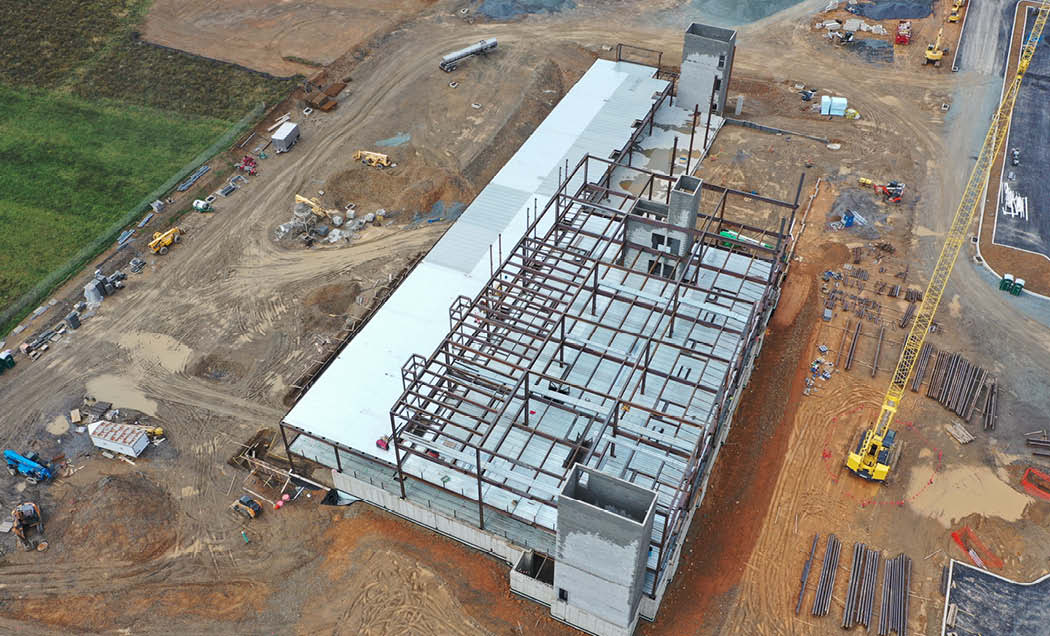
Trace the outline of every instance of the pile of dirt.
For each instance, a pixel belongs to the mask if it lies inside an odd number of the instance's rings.
[[[354,282],[328,284],[315,290],[305,299],[303,304],[306,311],[304,322],[307,330],[313,332],[336,329],[342,326],[348,313],[360,292],[360,285]]]
[[[235,382],[246,373],[243,365],[215,353],[210,353],[197,360],[190,368],[190,373],[196,377],[217,382]]]
[[[76,559],[89,558],[94,562],[108,561],[141,562],[152,560],[170,549],[176,541],[174,502],[164,489],[151,481],[141,471],[126,474],[105,476],[86,488],[75,493],[58,513],[54,525],[54,536],[61,537],[61,545]]]

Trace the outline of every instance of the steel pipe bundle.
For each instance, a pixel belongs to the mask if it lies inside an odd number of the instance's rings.
[[[900,321],[899,326],[904,329],[910,321],[915,312],[916,308],[916,303],[912,301],[909,305]]]
[[[882,345],[885,326],[881,326],[880,329],[876,345],[872,368],[872,377],[875,377],[878,367],[880,354]]]
[[[819,540],[819,534],[814,536],[809,557],[805,563],[801,577],[801,587],[795,611],[796,617],[800,613],[808,579],[810,574],[817,544]]]
[[[845,345],[846,337],[851,325],[851,321],[847,319],[847,323],[843,332],[841,341],[836,355],[835,367],[836,371],[840,366],[843,350],[845,349]]]
[[[927,396],[937,400],[948,409],[967,421],[972,419],[978,401],[988,382],[988,371],[973,364],[960,355],[939,352],[927,392]],[[984,425],[986,429],[994,428],[994,416],[990,422],[989,414],[994,411],[996,389],[994,383],[986,392],[984,415]],[[917,392],[922,377],[917,373],[918,382],[913,380],[912,389]],[[924,366],[921,361],[922,354],[920,351],[920,366]]]
[[[998,398],[998,388],[996,382],[992,382],[988,388],[984,409],[984,430],[994,430],[997,424]]]
[[[852,339],[848,352],[845,367],[847,371],[851,368],[855,354],[857,342],[860,334],[862,321],[858,320]]]
[[[880,608],[880,616],[878,632],[879,636],[887,636],[891,630],[901,636],[906,636],[910,601],[909,595],[911,572],[911,559],[904,553],[887,562],[883,587],[883,602]]]
[[[881,556],[878,551],[868,548],[864,544],[856,543],[854,549],[853,558],[843,618],[842,627],[847,629],[856,624],[863,625],[866,629],[870,626],[873,610],[874,595],[881,561]]]
[[[1026,439],[1026,444],[1031,447],[1033,447],[1031,451],[1034,456],[1050,457],[1050,440],[1030,439]]]
[[[881,553],[872,549],[867,549],[864,578],[861,586],[859,602],[856,608],[855,622],[869,630],[873,613],[873,606],[875,591],[882,560]]]
[[[927,367],[933,351],[931,346],[928,342],[924,342],[918,358],[915,372],[912,379],[911,388],[912,392],[918,392],[924,378]]]
[[[839,560],[841,544],[835,535],[829,535],[820,576],[812,610],[812,616],[826,616],[829,611]]]
[[[850,573],[847,590],[842,626],[845,630],[849,628],[853,625],[855,612],[855,607],[857,602],[859,583],[863,569],[863,559],[866,552],[866,546],[861,543],[855,543],[854,547]]]

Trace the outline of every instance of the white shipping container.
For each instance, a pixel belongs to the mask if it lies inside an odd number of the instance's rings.
[[[149,438],[141,427],[106,421],[101,421],[88,426],[88,431],[92,442],[96,447],[132,457],[138,457],[149,443]]]

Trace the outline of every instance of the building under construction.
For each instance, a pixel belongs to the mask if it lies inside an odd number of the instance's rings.
[[[653,166],[651,150],[669,147],[668,130],[704,138],[697,149],[702,157],[721,124],[713,98],[697,104],[674,105],[674,77],[652,66],[599,60],[368,322],[317,377],[280,425],[293,463],[305,458],[331,468],[334,487],[508,561],[512,590],[549,606],[554,617],[596,635],[631,634],[640,617],[653,619],[680,560],[683,543],[759,350],[784,277],[797,200],[786,202],[702,182],[693,175],[692,154],[678,167],[677,138],[669,166]],[[735,202],[779,211],[771,228],[734,221],[725,210]],[[724,67],[718,84],[705,92],[715,96],[730,80]]]

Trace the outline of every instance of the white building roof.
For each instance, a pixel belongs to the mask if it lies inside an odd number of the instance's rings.
[[[527,210],[537,201],[542,208],[556,191],[559,171],[568,160],[571,169],[586,154],[605,157],[628,141],[634,120],[643,119],[667,81],[653,79],[654,68],[630,63],[598,60],[566,95],[421,262],[284,418],[284,423],[386,461],[393,461],[393,452],[376,448],[375,439],[390,432],[389,411],[403,391],[401,368],[412,354],[430,355],[449,331],[449,307],[457,296],[476,297],[490,278],[489,253],[498,267],[498,245],[501,236],[505,256],[525,231]]]

